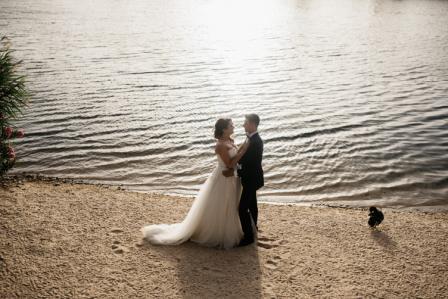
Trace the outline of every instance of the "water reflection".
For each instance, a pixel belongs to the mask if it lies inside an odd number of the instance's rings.
[[[260,193],[262,200],[286,202],[343,201],[351,205],[364,205],[381,202],[383,206],[425,206],[448,207],[447,190],[448,133],[446,95],[448,91],[447,36],[446,16],[448,12],[448,1],[333,1],[329,0],[307,1],[161,1],[94,1],[62,1],[57,5],[43,1],[0,1],[0,26],[11,37],[18,58],[23,59],[33,97],[25,116],[18,124],[26,129],[26,138],[17,142],[18,161],[16,170],[50,175],[72,177],[113,184],[125,184],[131,189],[193,196],[214,166],[212,128],[217,117],[230,116],[237,125],[235,137],[239,143],[245,138],[241,125],[245,112],[255,112],[261,116],[260,133],[265,142],[266,185]]]

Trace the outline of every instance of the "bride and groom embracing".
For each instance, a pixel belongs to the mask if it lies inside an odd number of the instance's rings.
[[[241,146],[237,147],[231,137],[234,127],[231,119],[220,119],[216,122],[214,135],[216,140],[215,151],[219,163],[201,187],[188,213],[181,223],[149,225],[142,228],[144,238],[153,244],[166,245],[177,245],[189,240],[210,247],[229,248],[248,245],[254,242],[256,235],[258,213],[256,191],[264,185],[262,165],[263,143],[257,131],[260,120],[257,114],[249,114],[245,116],[244,128],[247,134],[247,138]]]

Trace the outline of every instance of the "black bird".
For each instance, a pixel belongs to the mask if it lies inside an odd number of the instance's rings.
[[[373,207],[373,206],[369,208],[369,213],[370,219],[369,217],[368,223],[370,227],[375,227],[380,224],[383,220],[384,218],[384,214],[379,210],[375,207]]]

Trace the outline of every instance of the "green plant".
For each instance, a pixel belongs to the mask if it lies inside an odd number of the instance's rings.
[[[8,170],[12,168],[16,160],[16,155],[11,141],[15,138],[20,138],[24,136],[24,130],[16,128],[12,126],[11,122],[19,117],[22,113],[22,109],[26,104],[28,96],[28,92],[25,86],[25,77],[17,74],[17,68],[21,63],[21,61],[15,61],[12,57],[12,52],[9,41],[5,36],[0,39],[0,130],[0,176],[2,177]]]

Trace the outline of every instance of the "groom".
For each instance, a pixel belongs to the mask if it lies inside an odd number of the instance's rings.
[[[257,190],[264,186],[264,179],[262,166],[263,142],[258,133],[257,129],[260,122],[260,117],[256,114],[249,114],[245,116],[244,128],[250,143],[246,152],[240,159],[237,172],[243,186],[239,207],[239,216],[244,236],[238,246],[245,246],[254,242],[254,230],[259,228],[257,226],[258,213],[256,193]],[[252,225],[252,219],[255,226],[255,228]]]

